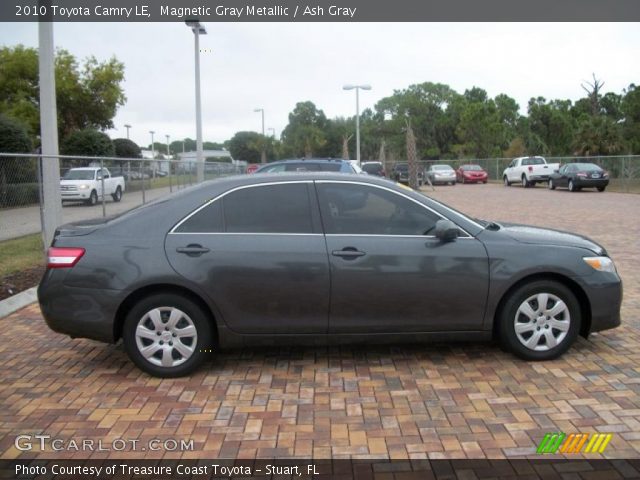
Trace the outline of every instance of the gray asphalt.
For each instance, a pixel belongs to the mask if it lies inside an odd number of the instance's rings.
[[[41,231],[40,212],[39,205],[18,208],[12,209],[0,210],[0,241],[21,237]],[[63,207],[63,223],[94,218],[102,216],[102,203],[95,206],[88,206],[81,203],[65,203]],[[107,216],[125,211],[142,204],[142,192],[125,192],[120,203],[116,203],[108,196],[105,203]],[[169,194],[171,189],[164,187],[145,191],[145,198],[147,202]],[[173,191],[177,191],[174,186]]]

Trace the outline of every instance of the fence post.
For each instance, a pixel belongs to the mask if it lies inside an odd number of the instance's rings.
[[[169,181],[170,193],[172,193],[172,172],[171,174],[172,167],[172,163],[173,162],[169,161],[169,174],[168,172]]]
[[[145,183],[144,174],[145,176],[144,169],[144,158],[141,162],[141,166],[140,168],[141,172],[142,190],[142,199],[144,205],[146,203],[145,188]]]
[[[101,185],[102,207],[102,211],[103,217],[106,217],[105,193],[105,189],[104,168],[104,163],[103,159],[100,160],[101,172]]]

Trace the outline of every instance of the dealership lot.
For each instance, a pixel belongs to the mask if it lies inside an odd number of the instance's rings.
[[[421,345],[359,347],[245,349],[222,353],[191,377],[166,381],[146,376],[131,364],[120,346],[107,346],[87,340],[72,340],[48,330],[35,304],[3,320],[3,382],[0,386],[0,457],[106,458],[291,457],[495,458],[535,455],[537,446],[547,432],[614,434],[604,456],[615,458],[640,457],[640,258],[637,253],[640,235],[640,196],[614,193],[549,191],[541,186],[530,189],[479,184],[439,187],[429,195],[471,215],[490,220],[519,222],[582,233],[603,244],[615,261],[625,287],[621,328],[582,339],[560,360],[543,363],[525,363],[489,344]],[[34,436],[43,434],[58,440],[56,452],[48,441],[43,452]],[[85,439],[94,440],[93,448],[72,447]],[[21,444],[21,451],[14,444],[17,435],[32,436]],[[182,441],[191,442],[193,449],[180,448]]]

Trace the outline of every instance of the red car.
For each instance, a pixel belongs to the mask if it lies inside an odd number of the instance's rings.
[[[247,174],[251,174],[255,172],[261,165],[259,164],[249,164],[247,167],[246,172]]]
[[[469,164],[471,165],[462,165],[456,170],[456,174],[457,182],[466,183],[487,183],[488,179],[488,174],[481,166],[477,165]]]

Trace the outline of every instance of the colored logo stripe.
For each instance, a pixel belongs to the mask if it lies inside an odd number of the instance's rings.
[[[603,453],[612,438],[612,434],[570,434],[568,437],[564,432],[546,433],[537,449],[537,454],[568,453]]]

